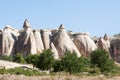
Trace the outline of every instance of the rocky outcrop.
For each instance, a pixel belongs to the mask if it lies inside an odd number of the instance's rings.
[[[51,49],[54,54],[54,59],[59,59],[59,55],[58,52],[55,47],[53,43],[51,43]]]
[[[50,40],[51,36],[51,31],[49,30],[42,30],[41,33],[44,46],[44,49],[50,49],[50,45],[51,39]]]
[[[42,40],[40,30],[35,30],[34,31],[33,30],[35,39],[36,45],[36,47],[37,53],[41,53],[44,49],[43,41]]]
[[[33,54],[37,53],[36,43],[33,31],[32,30],[30,27],[30,25],[27,19],[26,21],[25,19],[23,27],[24,29],[24,31],[20,33],[20,36],[18,37],[17,46],[16,45],[17,49],[17,53],[21,53],[25,56],[30,53]]]
[[[90,55],[90,52],[96,49],[97,49],[97,47],[93,40],[90,38],[89,33],[75,33],[77,34],[73,34],[72,38],[73,36],[73,40],[79,51],[82,55],[87,57],[88,56]]]
[[[112,57],[115,61],[120,63],[120,39],[119,38],[111,40],[110,47],[110,52]]]
[[[78,57],[82,56],[81,55],[77,48],[73,42],[68,35],[63,25],[60,25],[59,30],[55,37],[53,41],[53,43],[55,46],[58,52],[60,58],[63,57],[64,54],[67,50],[72,52],[75,51],[76,52]]]
[[[104,49],[109,52],[110,44],[110,40],[108,36],[107,35],[106,33],[103,38],[101,36],[99,39],[98,44],[98,48],[103,49]]]
[[[10,26],[6,26],[3,30],[3,31],[0,32],[0,55],[4,55],[11,56],[9,55],[14,56],[12,55],[16,52],[16,48],[15,47],[17,39],[18,39],[19,31],[15,29]]]

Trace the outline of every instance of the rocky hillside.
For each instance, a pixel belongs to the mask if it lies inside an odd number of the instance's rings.
[[[3,30],[0,30],[0,55],[4,55],[11,56],[15,55],[16,53],[20,53],[26,56],[29,54],[40,54],[44,49],[48,49],[50,48],[54,53],[54,58],[57,59],[61,58],[64,54],[65,52],[69,50],[70,51],[75,51],[77,56],[80,57],[81,55],[85,56],[89,56],[91,51],[96,50],[94,49],[101,48],[107,50],[110,54],[110,55],[115,61],[120,62],[120,39],[118,38],[109,38],[106,33],[105,35],[106,36],[95,39],[93,39],[91,38],[89,33],[77,33],[71,34],[73,33],[68,33],[65,28],[64,25],[59,25],[61,26],[57,29],[59,30],[41,30],[36,30],[32,29],[28,20],[26,19],[24,22],[23,26],[23,30],[18,30],[10,26],[6,26]]]

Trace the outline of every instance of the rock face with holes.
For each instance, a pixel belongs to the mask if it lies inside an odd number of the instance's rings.
[[[112,57],[115,61],[120,63],[120,38],[115,39],[111,40],[110,47],[110,53]]]
[[[19,31],[15,29],[10,26],[6,26],[3,30],[3,31],[0,32],[0,55],[14,56],[12,55],[15,54],[16,50],[16,47],[15,46],[19,35]]]
[[[55,46],[58,52],[60,58],[63,57],[64,54],[67,50],[73,52],[74,50],[79,58],[81,55],[77,48],[73,42],[68,35],[63,25],[60,25],[59,30],[55,37],[54,38],[53,43]]]
[[[73,39],[73,40],[79,51],[82,55],[87,57],[88,56],[90,55],[90,52],[96,49],[97,49],[97,47],[93,40],[90,38],[89,33],[77,33],[72,35]]]

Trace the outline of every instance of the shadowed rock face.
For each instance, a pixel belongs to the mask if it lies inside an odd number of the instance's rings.
[[[36,43],[33,31],[32,30],[29,26],[28,24],[29,24],[27,20],[26,19],[23,26],[24,30],[24,31],[20,33],[20,36],[18,37],[17,46],[16,45],[17,49],[17,53],[21,53],[25,56],[30,53],[32,54],[36,54],[37,52]]]
[[[83,56],[87,56],[86,57],[90,55],[90,52],[96,49],[97,49],[97,47],[93,40],[90,38],[89,34],[85,33],[76,33],[78,34],[73,34],[73,40],[79,51]]]
[[[10,56],[11,54],[11,56],[16,52],[16,48],[15,47],[17,39],[18,39],[19,31],[15,29],[10,26],[6,26],[3,30],[3,31],[0,32],[0,55],[5,55]]]
[[[120,39],[113,39],[111,42],[110,47],[111,45],[110,50],[110,52],[112,57],[115,61],[120,63]]]
[[[82,56],[81,55],[78,50],[77,48],[68,35],[64,27],[63,26],[62,24],[59,28],[59,30],[55,37],[53,41],[53,43],[55,46],[58,52],[60,58],[63,56],[66,51],[67,50],[73,52],[71,51],[75,51],[76,52],[78,57]]]

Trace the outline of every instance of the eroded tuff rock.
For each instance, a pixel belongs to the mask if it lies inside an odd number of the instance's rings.
[[[16,45],[17,49],[17,53],[21,53],[25,56],[30,53],[32,54],[36,54],[37,52],[36,43],[33,31],[30,27],[30,25],[27,19],[26,21],[25,19],[23,27],[24,29],[24,31],[20,33],[20,36],[18,37],[17,46]]]
[[[14,56],[12,55],[16,52],[16,48],[15,47],[17,39],[18,39],[19,31],[15,29],[10,26],[6,26],[3,30],[3,31],[0,32],[0,55],[4,55],[11,56],[9,55]]]
[[[89,56],[91,51],[95,50],[96,48],[97,50],[97,47],[93,40],[90,38],[89,33],[75,33],[77,34],[73,34],[72,38],[73,36],[73,40],[79,51],[83,56]]]
[[[98,45],[97,44],[98,48],[103,49],[104,49],[109,52],[110,44],[110,40],[108,36],[107,35],[106,33],[103,38],[101,37],[99,38]]]
[[[111,40],[110,46],[112,46],[110,48],[110,52],[112,57],[115,61],[120,63],[120,38],[115,39]]]
[[[37,53],[41,53],[44,49],[43,41],[42,40],[40,30],[34,30],[34,38],[35,36],[36,47]]]
[[[82,56],[81,55],[77,48],[73,42],[68,35],[63,25],[60,25],[59,30],[54,39],[53,43],[55,46],[58,52],[60,59],[62,57],[67,50],[72,52],[75,51],[76,52],[78,57]]]
[[[42,30],[41,33],[44,46],[44,49],[50,49],[51,37],[51,31],[49,30]]]
[[[58,52],[53,43],[51,43],[51,49],[54,54],[54,59],[59,59],[59,55]]]

